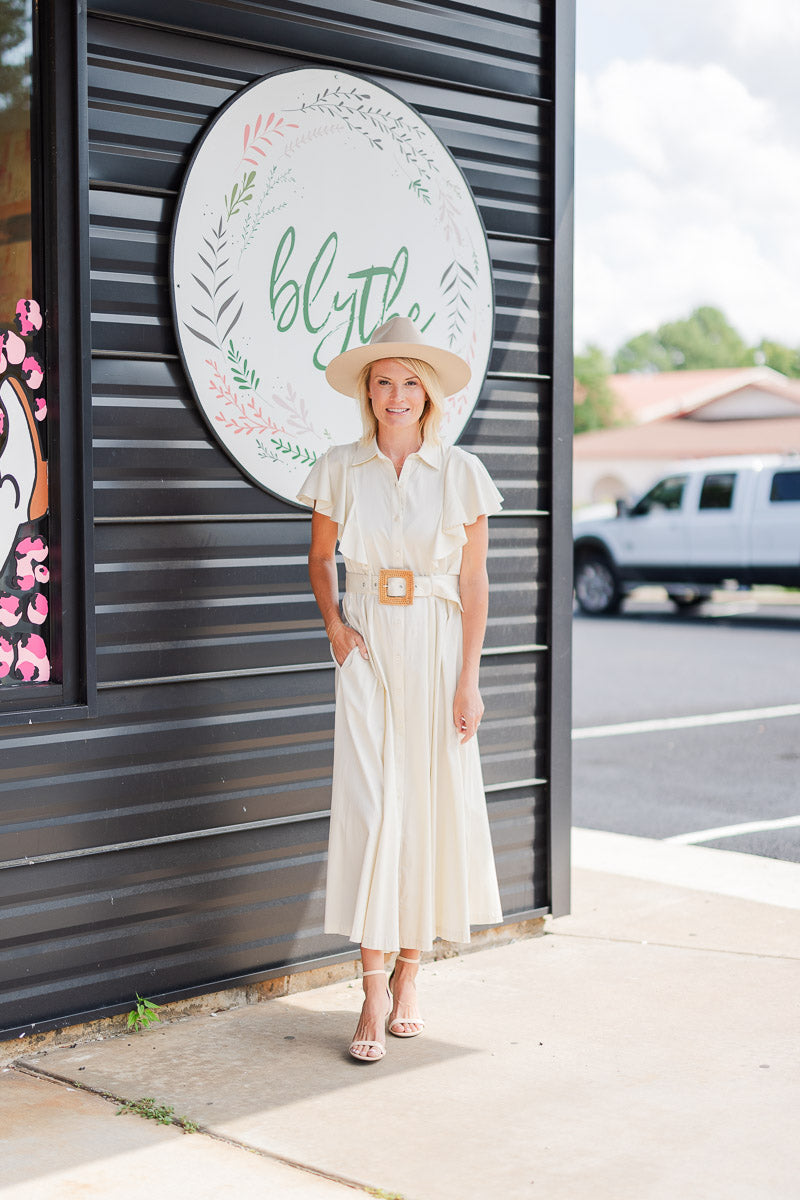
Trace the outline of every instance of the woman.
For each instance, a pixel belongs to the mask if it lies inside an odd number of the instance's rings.
[[[467,943],[471,924],[496,924],[502,917],[475,734],[483,712],[477,677],[488,608],[487,515],[499,511],[502,498],[478,459],[459,448],[442,446],[437,433],[445,398],[467,385],[471,369],[458,355],[428,344],[409,319],[396,317],[377,330],[369,344],[346,352],[331,362],[325,376],[335,389],[359,400],[364,433],[359,443],[332,447],[313,467],[298,498],[313,507],[309,573],[336,664],[336,718],[325,928],[361,944],[365,1002],[349,1053],[359,1061],[376,1061],[385,1055],[384,1022],[396,1037],[414,1037],[424,1028],[416,1003],[415,979],[422,950],[430,949],[435,937]],[[337,541],[346,566],[346,590],[340,614],[335,550]],[[400,950],[387,990],[383,955]]]

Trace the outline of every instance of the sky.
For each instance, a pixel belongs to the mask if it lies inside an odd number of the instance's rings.
[[[766,337],[800,347],[800,0],[577,0],[575,247],[575,343],[578,351],[591,341],[612,354],[628,337],[686,315],[702,303],[720,307],[750,345]]]

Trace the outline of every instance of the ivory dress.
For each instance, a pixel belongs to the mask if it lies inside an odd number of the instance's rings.
[[[452,707],[462,660],[462,628],[458,584],[465,525],[500,510],[502,498],[479,459],[460,448],[426,444],[403,464],[400,477],[374,441],[332,447],[313,467],[297,498],[337,522],[339,545],[349,576],[342,609],[346,621],[363,635],[370,657],[365,660],[356,647],[337,669],[333,780],[324,930],[386,953],[404,947],[430,950],[434,937],[468,943],[471,924],[497,923],[502,919],[477,742],[475,737],[462,746],[454,727]],[[379,602],[376,577],[381,568],[403,568],[432,579],[419,581],[413,604],[396,607]]]

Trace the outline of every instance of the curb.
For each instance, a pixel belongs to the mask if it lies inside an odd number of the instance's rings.
[[[677,887],[729,896],[800,911],[800,863],[694,845],[682,845],[665,841],[584,828],[573,828],[571,841],[572,867],[662,883]]]

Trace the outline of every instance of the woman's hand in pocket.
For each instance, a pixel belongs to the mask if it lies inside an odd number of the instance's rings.
[[[329,631],[329,637],[333,654],[338,665],[342,666],[345,660],[353,650],[357,648],[363,659],[368,659],[369,655],[363,637],[356,630],[340,621],[336,626]]]

